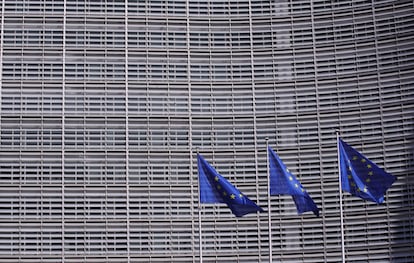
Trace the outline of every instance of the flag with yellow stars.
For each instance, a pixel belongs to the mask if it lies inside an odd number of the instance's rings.
[[[311,211],[317,216],[319,216],[319,210],[317,206],[309,195],[296,178],[287,168],[276,153],[272,149],[271,147],[268,147],[269,169],[270,191],[270,195],[277,195],[282,194],[291,195],[295,203],[297,210],[298,214],[301,214],[307,211]]]
[[[222,176],[198,153],[197,158],[200,193],[199,199],[201,203],[225,203],[236,217],[240,217],[249,213],[262,212],[264,211],[254,202],[242,193]]]
[[[386,172],[359,152],[340,139],[338,144],[339,150],[340,168],[342,185],[342,189],[360,198],[378,203],[378,204],[383,202],[385,193],[396,180],[396,177]]]

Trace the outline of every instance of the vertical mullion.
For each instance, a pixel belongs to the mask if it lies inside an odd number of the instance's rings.
[[[187,75],[188,97],[188,114],[189,130],[188,141],[189,149],[188,147],[189,155],[189,164],[191,200],[191,209],[192,231],[192,251],[196,251],[196,235],[199,234],[200,239],[198,240],[200,249],[202,244],[200,244],[201,240],[201,225],[199,220],[201,216],[197,216],[199,222],[195,223],[195,211],[194,206],[196,199],[194,196],[195,191],[198,191],[198,184],[196,190],[195,188],[194,183],[198,182],[193,179],[194,172],[193,165],[194,165],[193,158],[193,151],[192,128],[192,124],[191,91],[191,68],[190,37],[190,28],[189,5],[190,5],[189,0],[186,0],[186,31],[187,69]],[[199,249],[199,260],[202,261],[201,251]],[[196,253],[193,253],[193,261],[197,259]],[[199,207],[198,210],[197,215],[200,215],[201,211]],[[199,232],[195,231],[197,226],[199,231]]]
[[[0,32],[0,75],[0,123],[1,125],[2,109],[2,103],[3,105],[2,96],[2,79],[3,61],[3,52],[4,34],[4,27],[5,5],[5,1],[2,1],[1,9]]]
[[[61,154],[61,185],[61,213],[62,213],[61,217],[62,234],[61,232],[62,238],[62,249],[61,254],[62,262],[65,262],[65,188],[64,190],[65,184],[65,126],[65,94],[66,78],[65,74],[66,54],[66,21],[67,17],[66,8],[67,4],[66,0],[64,0],[64,4],[63,9],[64,15],[63,20],[62,45],[62,113],[61,128],[62,132],[61,136],[62,144],[61,142],[62,147]]]
[[[252,103],[253,101],[252,109],[253,123],[254,153],[255,177],[256,185],[259,186],[259,182],[258,151],[257,128],[256,105],[255,85],[254,56],[254,51],[253,28],[253,17],[252,2],[253,1],[249,0],[248,5],[248,12],[249,28],[250,52],[251,74],[251,79]],[[256,218],[258,227],[257,232],[259,236],[260,230],[259,232],[260,226],[260,217],[259,213]],[[256,195],[256,200],[260,199],[259,191],[259,187],[256,187],[255,191]],[[272,244],[271,240],[269,240],[269,244]],[[271,200],[266,200],[269,202]]]
[[[125,21],[125,62],[125,162],[126,168],[125,166],[126,182],[126,210],[127,216],[126,220],[127,236],[127,252],[128,262],[130,262],[130,215],[129,182],[129,130],[128,107],[128,0],[126,0],[125,3],[124,17]]]

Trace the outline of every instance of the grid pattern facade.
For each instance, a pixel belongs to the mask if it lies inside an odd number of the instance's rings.
[[[63,0],[43,1],[1,0],[0,57],[0,262],[199,262],[197,173],[196,149],[224,176],[263,208],[267,208],[266,138],[322,210],[319,219],[308,213],[299,217],[289,196],[271,197],[273,262],[339,262],[341,258],[338,170],[335,129],[340,128],[343,139],[399,179],[388,192],[384,205],[375,205],[344,194],[345,255],[348,262],[414,262],[414,6],[413,1],[380,1],[240,0],[236,1],[188,0],[93,0],[89,1]],[[203,205],[202,210],[202,242],[204,262],[269,262],[268,215],[264,213],[235,218],[224,205]]]

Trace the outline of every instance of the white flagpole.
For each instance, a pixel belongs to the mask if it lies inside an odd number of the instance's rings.
[[[337,148],[338,167],[339,173],[338,171],[339,177],[339,190],[340,188],[339,194],[340,198],[340,219],[341,239],[341,246],[342,262],[345,263],[345,251],[344,232],[343,218],[342,193],[342,179],[340,165],[340,159],[339,140],[339,130],[336,130]]]
[[[202,229],[201,216],[201,212],[202,206],[201,208],[200,189],[200,175],[198,174],[198,180],[197,178],[198,186],[198,218],[199,236],[199,255],[200,261],[198,262],[202,263],[203,261],[202,241]],[[198,157],[199,151],[197,147],[197,149],[197,166],[198,164]],[[198,168],[197,171],[198,172]]]
[[[198,213],[199,229],[199,253],[200,263],[204,262],[203,261],[203,257],[202,244],[202,232],[201,225],[202,227],[201,220],[201,209],[200,198],[199,201]]]
[[[267,178],[267,190],[268,210],[268,223],[269,243],[269,263],[272,263],[272,237],[271,218],[271,204],[270,185],[270,180],[269,161],[269,152],[268,150],[269,146],[268,141],[268,137],[266,137],[266,154]]]

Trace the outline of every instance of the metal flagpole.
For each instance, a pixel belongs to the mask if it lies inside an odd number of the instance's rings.
[[[340,222],[341,236],[341,240],[342,258],[342,262],[344,263],[345,261],[345,250],[344,233],[343,216],[342,197],[342,179],[340,165],[340,159],[339,140],[339,130],[336,130],[337,148],[338,167],[339,173],[338,171],[339,177],[339,186],[340,192],[339,190],[340,202]]]
[[[198,262],[202,263],[203,261],[202,241],[202,231],[201,226],[202,228],[201,219],[201,211],[200,186],[200,175],[198,174],[198,180],[197,178],[198,184],[198,217],[199,235],[199,255],[200,261]],[[199,151],[197,147],[197,159],[198,157]],[[198,168],[197,171],[198,172]],[[197,160],[198,162],[198,159]]]
[[[198,219],[199,223],[199,253],[200,263],[204,262],[203,261],[203,257],[202,244],[202,234],[201,225],[202,227],[201,220],[201,205],[199,200],[198,214],[199,220]]]
[[[269,161],[269,154],[268,150],[269,146],[268,141],[268,137],[266,137],[266,154],[267,178],[267,188],[268,212],[268,223],[269,243],[269,263],[272,263],[272,238],[271,219],[271,204],[270,185],[270,180]]]

